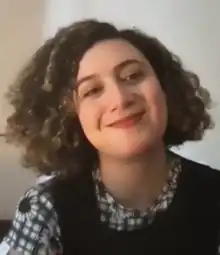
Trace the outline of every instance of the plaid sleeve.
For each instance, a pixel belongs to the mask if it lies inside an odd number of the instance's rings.
[[[0,245],[0,255],[13,254],[18,254],[27,255],[40,254],[45,255],[54,254],[61,254],[61,247],[59,241],[60,232],[58,224],[56,212],[54,210],[52,200],[50,194],[47,192],[45,192],[41,185],[39,185],[28,190],[25,195],[21,198],[16,208],[15,216],[10,230],[3,240],[3,241]]]

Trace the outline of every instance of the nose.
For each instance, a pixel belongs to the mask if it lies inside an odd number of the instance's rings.
[[[127,87],[120,84],[115,83],[110,85],[108,91],[106,91],[108,96],[108,99],[106,99],[106,102],[110,108],[111,111],[113,112],[113,111],[126,109],[130,107],[134,104],[134,93]]]

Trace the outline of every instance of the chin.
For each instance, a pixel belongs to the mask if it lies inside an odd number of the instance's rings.
[[[118,146],[115,150],[117,157],[124,158],[134,157],[138,155],[144,154],[145,153],[152,148],[152,144],[150,143],[146,143],[146,142],[144,143],[140,143],[135,146],[134,147],[134,143],[132,146],[120,147]]]

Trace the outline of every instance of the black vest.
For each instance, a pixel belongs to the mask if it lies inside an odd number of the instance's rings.
[[[61,180],[57,179],[52,186],[52,192],[61,230],[61,240],[64,250],[64,255],[85,255],[89,254],[104,255],[161,255],[165,254],[174,255],[217,255],[219,239],[220,223],[220,212],[219,208],[220,198],[220,173],[206,166],[181,158],[182,164],[182,171],[179,176],[178,181],[178,187],[172,203],[165,212],[157,213],[156,217],[151,225],[139,230],[118,232],[109,228],[106,224],[100,222],[100,213],[97,204],[93,182],[91,173],[83,173],[68,180]]]

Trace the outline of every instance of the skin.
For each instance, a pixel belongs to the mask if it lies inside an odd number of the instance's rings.
[[[165,132],[167,124],[167,111],[165,95],[163,91],[152,67],[142,53],[128,42],[121,39],[112,39],[103,41],[97,43],[86,52],[82,58],[79,67],[76,89],[74,93],[74,99],[78,116],[84,132],[88,139],[98,151],[100,160],[100,168],[103,182],[112,194],[123,203],[131,207],[139,207],[144,208],[154,200],[164,184],[167,173],[167,166],[163,143],[163,136]],[[130,116],[131,117],[122,122],[125,118]]]

